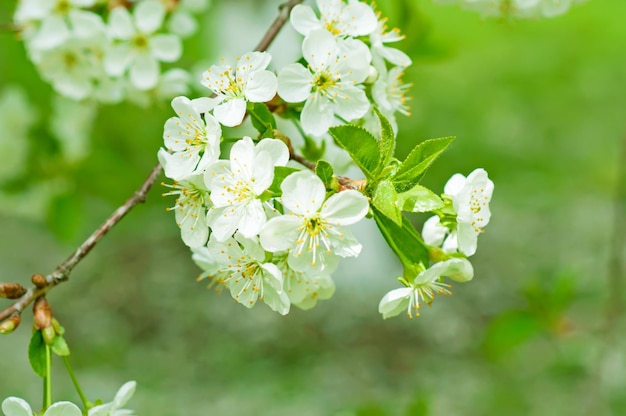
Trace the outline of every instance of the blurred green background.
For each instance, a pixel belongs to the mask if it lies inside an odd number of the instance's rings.
[[[623,148],[626,131],[626,6],[625,0],[592,0],[555,19],[520,21],[485,20],[456,6],[440,6],[428,1],[378,1],[380,8],[408,37],[399,45],[415,60],[404,80],[413,83],[412,118],[400,117],[399,155],[426,138],[455,135],[458,139],[425,176],[424,184],[439,192],[451,174],[484,167],[495,183],[491,221],[472,260],[476,276],[471,283],[454,286],[454,296],[438,299],[416,319],[397,318],[383,321],[376,309],[382,295],[396,286],[399,265],[370,222],[355,230],[364,247],[361,258],[345,260],[335,276],[338,288],[333,298],[304,313],[295,308],[284,318],[260,304],[250,311],[234,303],[228,294],[218,295],[193,280],[199,273],[180,237],[172,215],[164,210],[174,202],[160,196],[164,189],[157,185],[145,205],[136,207],[75,270],[70,281],[48,295],[56,315],[66,328],[73,363],[88,395],[109,400],[124,380],[138,380],[138,390],[130,405],[140,415],[518,415],[626,415],[626,332],[622,315],[624,282],[624,190],[619,204],[618,179],[626,170]],[[48,273],[139,186],[156,161],[164,120],[173,115],[167,103],[146,110],[129,105],[103,107],[94,120],[88,156],[75,163],[63,159],[60,147],[49,131],[51,89],[39,79],[14,34],[4,29],[0,34],[0,93],[8,84],[23,87],[38,121],[29,137],[32,156],[25,172],[5,185],[0,198],[0,280],[28,282],[32,273]],[[273,18],[279,1],[215,1],[202,20],[202,31],[186,42],[182,68],[207,67],[219,56],[241,54],[254,47]],[[19,330],[0,339],[0,397],[18,395],[38,406],[42,387],[26,361],[30,319],[27,314]],[[55,362],[55,400],[78,400],[60,361]],[[41,204],[39,183],[56,183],[51,204]],[[287,28],[278,41],[296,54],[298,38]],[[11,4],[0,5],[0,23],[10,22]],[[10,162],[12,153],[0,154],[0,165]],[[195,96],[207,93],[198,86]]]

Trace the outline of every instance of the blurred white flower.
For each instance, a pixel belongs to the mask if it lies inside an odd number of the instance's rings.
[[[302,47],[304,59],[309,63],[307,67],[297,63],[286,66],[278,75],[278,93],[285,101],[295,103],[305,101],[301,116],[301,125],[306,133],[321,137],[334,124],[336,115],[347,121],[357,119],[365,115],[371,105],[365,93],[359,86],[368,76],[371,58],[370,50],[362,42],[352,39],[344,41],[338,40],[327,31],[321,29],[312,32],[304,39]]]
[[[2,410],[6,416],[33,416],[34,413],[28,403],[21,398],[13,397],[7,397],[2,404]],[[75,404],[65,401],[52,404],[41,416],[82,416],[82,412]]]
[[[453,280],[459,282],[467,282],[473,278],[473,269],[471,264],[467,259],[453,258],[442,262],[436,263],[429,268],[419,273],[413,281],[408,283],[408,287],[395,289],[387,293],[382,299],[379,304],[379,312],[382,314],[384,319],[395,316],[406,310],[407,314],[411,319],[414,315],[419,317],[419,309],[422,303],[431,304],[434,299],[435,295],[451,295],[450,285],[442,282],[440,277],[448,277]]]
[[[3,88],[0,94],[0,182],[19,176],[25,170],[27,157],[29,150],[29,140],[28,133],[37,119],[37,115],[33,107],[29,102],[25,92],[20,87],[11,85]]]
[[[213,65],[203,74],[201,83],[212,91],[217,97],[201,99],[203,107],[201,112],[213,110],[213,114],[218,121],[225,126],[238,126],[243,120],[246,109],[246,102],[267,102],[275,96],[277,87],[276,75],[266,69],[271,60],[271,55],[266,52],[251,52],[237,59],[235,69],[230,65]]]
[[[146,90],[154,87],[158,82],[160,71],[159,61],[168,62],[173,62],[179,59],[182,53],[182,43],[177,35],[156,33],[162,26],[166,11],[164,5],[157,1],[148,0],[137,3],[132,16],[125,7],[116,7],[110,12],[108,31],[112,38],[120,41],[111,46],[106,54],[104,63],[107,73],[112,76],[121,76],[130,67],[130,81],[137,89]]]
[[[134,412],[130,410],[121,408],[130,400],[134,393],[136,388],[136,381],[129,381],[120,388],[116,394],[112,402],[107,403],[93,407],[88,412],[88,416],[130,416],[134,415]],[[65,416],[65,414],[59,414],[59,416]]]
[[[65,98],[61,96],[55,96],[53,100],[52,115],[49,122],[49,128],[51,132],[60,144],[61,151],[65,159],[71,163],[77,162],[83,159],[89,154],[90,148],[90,137],[92,130],[93,123],[97,114],[97,106],[95,102],[79,102]]]
[[[167,27],[168,31],[177,35],[183,38],[191,37],[197,30],[198,26],[196,19],[193,15],[200,13],[207,9],[210,4],[210,0],[180,0],[171,14],[167,22]]]

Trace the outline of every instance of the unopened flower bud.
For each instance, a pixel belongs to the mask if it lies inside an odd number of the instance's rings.
[[[41,296],[35,302],[33,307],[34,323],[36,329],[44,329],[50,327],[52,323],[53,316],[51,308],[45,297]]]
[[[0,324],[0,334],[8,334],[14,331],[19,325],[21,321],[21,318],[19,313],[15,313],[12,315],[6,320]]]
[[[45,343],[48,345],[52,345],[57,335],[53,327],[49,326],[50,327],[43,328],[41,329],[43,338]]]
[[[38,288],[41,288],[45,287],[47,283],[45,277],[41,274],[34,274],[31,278],[32,283]]]
[[[60,325],[59,321],[55,318],[53,318],[52,321],[52,326],[57,334],[59,335],[63,335],[65,333],[65,329]]]
[[[372,84],[378,79],[378,75],[379,75],[378,71],[374,66],[370,65],[367,77],[364,82],[364,84]]]
[[[13,299],[18,299],[26,293],[26,289],[21,285],[17,283],[0,283],[0,297],[4,298]]]

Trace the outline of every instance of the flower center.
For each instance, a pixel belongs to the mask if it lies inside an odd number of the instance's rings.
[[[132,38],[131,43],[135,48],[142,50],[147,49],[149,44],[148,39],[145,35],[141,34],[138,34]]]
[[[56,3],[56,5],[53,11],[57,14],[63,15],[67,15],[71,9],[71,4],[66,0],[61,0]]]

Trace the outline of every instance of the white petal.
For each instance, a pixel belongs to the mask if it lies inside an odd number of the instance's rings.
[[[326,273],[335,268],[340,258],[340,257],[333,253],[329,253],[324,249],[320,249],[314,258],[313,251],[305,248],[298,254],[295,249],[290,250],[288,256],[288,265],[294,270],[305,273],[319,273],[324,272]]]
[[[388,61],[393,64],[402,67],[407,67],[411,65],[412,61],[408,55],[402,51],[395,48],[385,47],[379,47],[376,51],[383,57]]]
[[[298,228],[302,222],[298,217],[291,215],[285,215],[273,218],[268,221],[261,230],[260,235],[260,241],[263,248],[268,251],[273,252],[283,251],[288,249],[294,244],[298,234]]]
[[[368,211],[369,205],[367,198],[359,192],[355,190],[347,190],[333,195],[325,202],[321,211],[321,216],[329,221],[331,224],[339,226],[354,224],[364,218]]]
[[[272,162],[273,166],[285,166],[289,160],[289,151],[287,147],[283,141],[276,139],[262,139],[256,146],[255,150],[257,154],[261,152],[266,152],[270,155]]]
[[[278,84],[277,89],[279,96],[284,100],[288,102],[300,102],[305,100],[310,96],[313,80],[312,74],[303,65],[295,63],[297,64],[291,64],[282,69],[278,76],[277,81]]]
[[[149,0],[147,1],[143,1],[136,5],[133,15],[136,25],[140,32],[146,34],[150,34],[159,29],[163,21],[166,11],[164,6],[161,2]]]
[[[333,103],[334,105],[334,112],[341,117],[348,121],[360,118],[366,114],[370,107],[369,101],[364,91],[351,85],[343,85],[340,91],[341,96],[337,97]]]
[[[81,411],[75,404],[65,401],[61,401],[63,402],[58,402],[51,405],[42,416],[83,416]]]
[[[174,35],[168,34],[154,35],[150,40],[150,47],[152,55],[161,61],[168,62],[173,62],[179,59],[182,54],[182,44],[180,38]]]
[[[457,234],[459,250],[467,256],[471,256],[474,255],[477,249],[477,244],[478,234],[470,223],[459,222],[457,228]]]
[[[33,414],[32,410],[28,403],[24,400],[20,398],[14,397],[7,397],[2,403],[2,410],[6,416],[32,416]]]
[[[357,257],[360,253],[362,249],[362,246],[349,230],[340,227],[336,230],[341,232],[341,237],[337,236],[333,237],[332,242],[332,247],[335,254],[342,257]]]
[[[333,35],[324,29],[320,29],[312,32],[303,40],[303,56],[310,65],[314,72],[318,72],[329,67],[336,60],[338,52],[337,42]]]
[[[319,137],[326,133],[331,125],[332,126],[335,118],[333,110],[328,100],[320,95],[314,95],[306,101],[301,114],[301,123],[302,127],[306,133]]]
[[[286,177],[281,185],[283,195],[281,200],[285,208],[297,214],[309,217],[315,214],[323,204],[325,197],[325,187],[320,178],[310,171],[301,171],[293,173]]]
[[[101,33],[104,33],[105,27],[101,17],[91,12],[80,10],[71,10],[69,13],[69,19],[74,34],[79,38],[87,38],[95,36]]]
[[[447,182],[444,187],[444,193],[452,197],[456,196],[461,189],[465,186],[466,182],[466,177],[461,174],[457,173],[452,176]]]
[[[168,31],[177,35],[182,38],[186,38],[192,35],[196,32],[198,28],[198,24],[195,18],[190,14],[185,11],[180,10],[180,8],[175,11],[171,15],[167,22],[167,27]]]
[[[137,56],[136,56],[131,65],[130,72],[130,78],[131,82],[137,89],[144,90],[151,89],[157,85],[160,69],[158,62],[153,57],[148,54],[142,54]]]
[[[214,116],[223,126],[233,127],[242,123],[246,109],[246,103],[244,99],[230,99],[232,100],[227,100],[216,106],[213,111]]]
[[[115,39],[122,39],[127,40],[131,38],[135,33],[134,25],[133,25],[131,17],[128,11],[125,7],[116,7],[109,14],[108,22],[109,34]]]
[[[267,218],[261,201],[255,199],[246,205],[238,222],[238,233],[245,237],[250,238],[258,235],[263,225],[265,225]]]
[[[33,48],[45,50],[54,48],[62,44],[70,38],[71,34],[63,18],[57,15],[53,14],[48,16],[44,19],[40,28],[32,42],[32,46]]]
[[[214,207],[209,210],[207,217],[207,221],[212,230],[211,236],[222,243],[232,236],[237,229],[238,221],[233,220],[238,218],[237,212],[232,212],[233,207],[227,206],[222,207]]]
[[[245,91],[245,95],[248,101],[253,102],[266,102],[271,100],[275,96],[277,89],[277,77],[270,71],[264,70],[262,71],[255,72],[250,75]]]
[[[113,76],[121,76],[129,66],[132,60],[132,56],[128,44],[113,45],[106,51],[104,61],[104,68],[107,74]]]
[[[384,295],[379,304],[379,311],[383,316],[384,319],[395,316],[401,313],[402,311],[407,309],[409,298],[413,289],[406,287],[393,290]]]
[[[304,5],[296,5],[292,10],[290,16],[290,21],[295,30],[306,37],[311,31],[322,28],[321,22],[320,21],[311,7]]]
[[[341,21],[345,22],[345,33],[353,37],[368,35],[374,31],[375,31],[378,25],[378,21],[373,9],[369,5],[356,0],[350,0],[347,7],[344,8],[340,17]]]
[[[428,245],[440,247],[443,242],[445,237],[448,232],[448,228],[440,224],[440,217],[436,215],[431,217],[423,223],[422,236],[424,242]]]
[[[116,394],[113,402],[117,408],[124,406],[130,399],[134,394],[136,387],[136,381],[129,381],[120,388]]]

